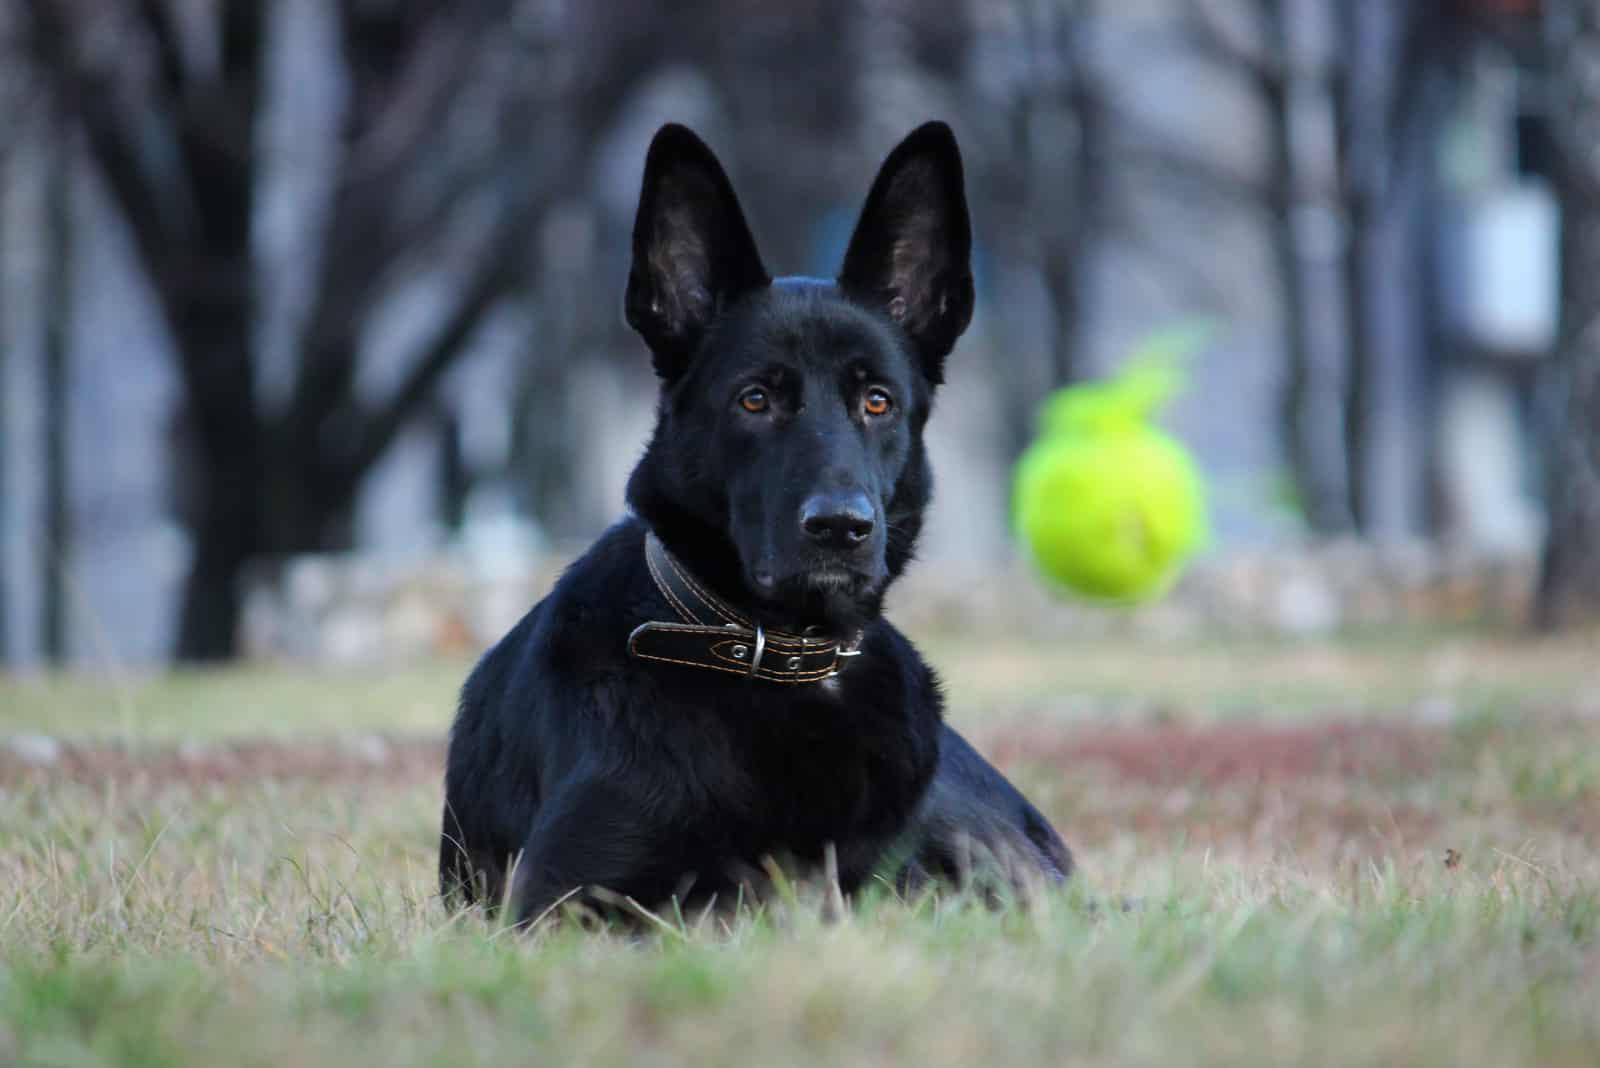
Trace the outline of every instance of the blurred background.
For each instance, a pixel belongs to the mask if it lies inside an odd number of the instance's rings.
[[[664,120],[694,126],[727,164],[772,271],[832,275],[877,164],[914,124],[938,116],[955,126],[967,163],[980,298],[930,431],[939,490],[922,557],[891,609],[925,625],[1203,635],[1221,628],[1312,633],[1412,621],[1560,628],[1600,617],[1600,4],[1590,0],[803,0],[768,2],[276,0],[0,0],[0,663],[104,669],[242,657],[348,662],[466,653],[498,638],[570,555],[622,513],[622,485],[649,428],[655,387],[646,352],[619,314],[644,147]],[[1197,454],[1211,489],[1213,542],[1170,598],[1138,613],[1098,613],[1051,600],[1026,573],[1009,526],[1010,471],[1049,389],[1111,372],[1151,332],[1200,319],[1217,325],[1166,422]]]

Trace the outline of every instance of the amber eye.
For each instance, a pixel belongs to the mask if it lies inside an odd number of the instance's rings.
[[[758,387],[752,387],[744,391],[739,398],[739,404],[746,411],[753,414],[760,414],[767,411],[770,403],[766,391]]]
[[[866,392],[863,404],[866,413],[873,416],[882,416],[888,413],[892,406],[892,399],[886,390],[879,387],[873,387]]]

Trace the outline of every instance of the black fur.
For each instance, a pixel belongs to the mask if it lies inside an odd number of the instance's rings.
[[[911,559],[932,484],[921,437],[946,356],[971,317],[970,235],[958,149],[948,127],[933,122],[912,133],[888,158],[869,196],[837,282],[768,278],[728,179],[709,149],[683,126],[664,126],[647,156],[624,310],[649,346],[662,384],[655,433],[627,488],[633,515],[609,530],[476,668],[464,687],[450,745],[440,866],[446,896],[497,902],[508,891],[518,921],[536,918],[571,889],[600,886],[648,904],[730,891],[770,855],[815,864],[831,843],[846,893],[898,855],[907,881],[954,874],[978,851],[1026,873],[1061,880],[1072,867],[1066,848],[1036,809],[943,722],[939,682],[908,641],[879,614],[884,592]],[[787,685],[629,658],[626,637],[641,622],[674,618],[649,576],[642,547],[647,527],[715,592],[770,628],[864,635],[860,655],[828,682]]]

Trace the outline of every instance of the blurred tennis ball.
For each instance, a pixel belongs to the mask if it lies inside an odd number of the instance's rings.
[[[1015,525],[1039,570],[1050,580],[1082,596],[1131,603],[1164,594],[1208,535],[1203,481],[1192,456],[1178,441],[1152,424],[1151,420],[1184,383],[1182,362],[1212,335],[1209,324],[1191,324],[1157,334],[1140,346],[1121,371],[1111,379],[1065,387],[1048,397],[1042,409],[1040,437],[1020,457],[1014,475]]]

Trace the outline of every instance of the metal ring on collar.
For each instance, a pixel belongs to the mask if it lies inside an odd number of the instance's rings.
[[[748,677],[754,677],[759,669],[765,648],[766,638],[764,630],[758,622],[755,626],[755,639],[749,667],[746,673]]]

